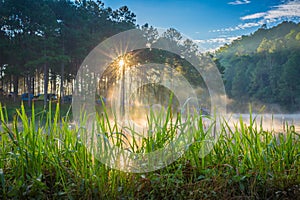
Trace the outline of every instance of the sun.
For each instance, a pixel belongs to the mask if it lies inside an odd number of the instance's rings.
[[[122,67],[123,67],[125,63],[124,59],[121,59],[119,62],[119,66]]]

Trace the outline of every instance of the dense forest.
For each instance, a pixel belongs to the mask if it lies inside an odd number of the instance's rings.
[[[35,93],[46,92],[57,92],[58,79],[60,79],[60,91],[61,95],[65,94],[64,88],[73,81],[83,60],[92,49],[100,42],[106,38],[125,30],[131,29],[136,27],[135,20],[135,15],[125,6],[115,10],[105,7],[101,1],[89,1],[51,0],[5,0],[0,2],[0,25],[1,29],[0,34],[0,85],[2,92],[17,94],[21,92]],[[47,88],[50,84],[51,88]]]
[[[72,94],[73,88],[66,90],[69,86],[74,87],[74,80],[80,66],[90,51],[102,41],[120,32],[131,29],[139,30],[141,34],[141,40],[145,43],[153,46],[160,45],[169,45],[178,49],[185,56],[195,56],[198,52],[198,47],[192,40],[184,38],[176,29],[170,28],[161,33],[156,29],[147,24],[140,26],[136,24],[135,15],[125,6],[115,10],[105,7],[101,1],[81,1],[59,0],[5,0],[0,3],[0,12],[1,16],[0,25],[0,88],[6,93],[21,94],[25,92],[28,94],[55,93],[62,97],[67,94]],[[131,67],[131,73],[141,64],[150,63],[167,64],[185,76],[194,87],[204,86],[202,78],[198,75],[190,64],[174,54],[154,48],[154,49],[139,51],[126,55],[127,68]],[[106,97],[108,88],[120,79],[118,60],[108,68],[103,77],[97,77],[105,82],[100,82],[99,95]],[[165,73],[161,73],[155,67],[149,74],[137,72],[135,78],[146,79],[157,77],[154,81],[158,82],[167,78]],[[144,94],[149,93],[160,99],[165,95],[160,93],[160,87],[153,85],[143,89]],[[142,86],[144,80],[138,80]],[[43,102],[46,104],[46,94]]]
[[[216,51],[216,60],[223,70],[223,76],[227,94],[234,102],[231,106],[232,110],[248,109],[246,105],[250,102],[258,103],[261,105],[268,105],[272,108],[274,112],[284,111],[295,112],[299,111],[300,107],[300,25],[292,22],[284,22],[274,27],[268,28],[264,25],[251,35],[241,37],[228,45],[227,44]],[[279,107],[283,110],[278,110]]]
[[[0,2],[0,25],[1,29],[0,34],[0,87],[4,93],[20,94],[26,92],[29,94],[49,93],[48,92],[60,94],[61,98],[64,94],[72,93],[73,88],[67,91],[63,91],[69,85],[73,86],[75,77],[80,66],[90,51],[105,39],[123,31],[131,29],[139,29],[145,43],[155,46],[160,44],[167,45],[174,45],[187,56],[196,55],[198,48],[196,44],[191,40],[183,38],[177,30],[170,28],[160,35],[158,30],[147,24],[140,26],[136,24],[135,15],[125,6],[115,10],[105,7],[101,1],[81,1],[59,0],[6,0]],[[195,75],[197,74],[187,62],[180,61],[177,56],[170,53],[157,50],[149,51],[145,50],[131,55],[126,55],[127,59],[127,65],[131,63],[136,66],[139,63],[145,63],[149,62],[162,64],[167,63],[183,74],[196,86],[201,77]],[[112,63],[112,65],[101,79],[105,78],[106,83],[101,85],[102,89],[107,90],[107,85],[111,85],[121,76],[115,72],[118,72],[118,66],[112,66],[117,63]],[[157,70],[154,74],[162,78]],[[46,94],[44,102],[46,103]],[[156,88],[150,87],[151,90]]]
[[[61,96],[72,93],[75,76],[81,64],[90,51],[103,40],[117,33],[134,28],[145,32],[145,40],[153,44],[163,42],[167,40],[180,48],[182,52],[196,55],[198,51],[197,45],[191,40],[182,41],[182,35],[173,28],[168,29],[163,35],[159,35],[157,30],[147,24],[140,26],[136,24],[136,15],[125,6],[115,10],[105,6],[101,1],[42,0],[2,0],[0,4],[0,88],[2,93],[18,95],[25,92],[29,94],[48,93],[56,93]],[[235,111],[247,110],[249,101],[261,105],[268,105],[271,109],[276,108],[290,112],[296,112],[300,110],[300,64],[300,25],[292,22],[284,22],[274,27],[268,28],[264,25],[251,35],[241,37],[230,44],[226,44],[211,55],[223,76],[227,95],[231,99],[229,109]],[[169,57],[168,63],[187,78],[193,84],[203,80],[193,71],[191,66],[167,52],[155,51],[150,52],[145,51],[137,56],[129,58],[136,63],[145,63],[149,62],[166,63],[166,57]],[[107,81],[109,85],[119,77],[113,77]],[[110,73],[117,69],[112,67],[106,74]]]

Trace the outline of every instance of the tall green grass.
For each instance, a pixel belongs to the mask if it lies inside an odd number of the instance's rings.
[[[6,109],[0,105],[0,118],[1,122],[0,145],[0,199],[24,198],[31,199],[92,199],[159,199],[226,199],[230,198],[247,199],[271,199],[294,198],[299,197],[300,179],[300,139],[293,126],[288,126],[285,133],[276,133],[263,130],[262,124],[251,117],[248,126],[242,119],[233,127],[226,121],[222,124],[220,137],[209,155],[201,157],[202,141],[206,133],[202,125],[201,117],[197,118],[198,128],[187,130],[193,133],[195,143],[190,146],[182,157],[167,167],[153,172],[138,174],[127,173],[109,168],[93,157],[91,153],[91,148],[86,148],[85,143],[79,135],[85,131],[84,126],[72,125],[68,116],[61,117],[59,106],[54,110],[45,110],[42,115],[33,108],[29,115],[22,105],[13,121],[9,123]],[[115,124],[111,123],[104,108],[103,114],[98,116],[96,130],[100,131],[116,145],[134,152],[150,152],[163,147],[174,138],[180,128],[186,125],[180,119],[172,121],[169,114],[163,119],[149,115],[148,123],[154,127],[154,132],[139,145],[135,139],[131,140]]]

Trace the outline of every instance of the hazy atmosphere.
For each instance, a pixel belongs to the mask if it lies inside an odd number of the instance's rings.
[[[300,193],[300,0],[212,0],[208,1],[188,0],[38,0],[0,0],[0,199],[298,199]]]

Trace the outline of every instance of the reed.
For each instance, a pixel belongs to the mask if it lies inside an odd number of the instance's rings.
[[[118,199],[155,199],[159,198],[168,199],[200,199],[233,198],[268,199],[295,198],[300,196],[300,137],[292,125],[288,126],[285,133],[277,133],[263,130],[261,123],[250,117],[249,126],[242,119],[232,127],[225,119],[221,126],[220,137],[209,154],[205,156],[200,156],[203,149],[202,143],[208,129],[204,129],[201,115],[194,117],[198,126],[191,126],[180,118],[173,120],[170,109],[166,116],[149,114],[148,123],[152,130],[151,134],[139,144],[135,131],[127,126],[127,131],[132,133],[131,140],[110,120],[105,109],[102,114],[97,116],[97,125],[92,129],[104,134],[110,143],[104,148],[112,148],[112,144],[122,148],[127,148],[133,152],[148,153],[164,147],[177,137],[178,133],[183,130],[188,134],[192,134],[194,143],[187,146],[187,151],[178,160],[164,168],[156,171],[141,174],[127,173],[107,167],[94,157],[92,153],[94,146],[87,148],[80,134],[86,131],[84,126],[72,125],[68,116],[61,117],[59,106],[54,110],[49,109],[42,112],[36,112],[33,106],[30,114],[25,112],[24,106],[17,110],[13,121],[9,123],[5,107],[0,104],[0,118],[1,122],[0,145],[0,199],[26,198],[59,199],[89,199],[93,198]],[[82,119],[84,125],[87,119],[85,115]]]

